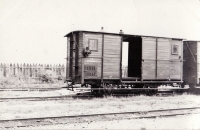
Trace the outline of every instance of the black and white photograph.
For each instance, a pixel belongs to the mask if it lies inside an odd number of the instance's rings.
[[[200,0],[0,0],[0,129],[13,129],[20,130],[31,129],[36,130],[85,129],[121,129],[142,130],[181,129],[200,129]]]

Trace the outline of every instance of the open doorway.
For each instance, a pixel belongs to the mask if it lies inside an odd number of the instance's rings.
[[[127,42],[123,42],[122,47],[122,77],[128,77],[128,47],[129,43]]]
[[[128,37],[124,37],[123,44],[123,51],[122,58],[123,56],[122,63],[125,67],[125,63],[127,64],[126,73],[127,74],[122,77],[130,77],[137,78],[141,78],[141,70],[142,54],[142,38],[140,37],[136,37],[126,36]],[[126,58],[123,57],[128,57]],[[125,50],[126,48],[126,52]]]

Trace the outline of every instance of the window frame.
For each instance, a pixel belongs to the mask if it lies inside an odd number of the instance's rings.
[[[88,46],[90,51],[93,51],[98,52],[98,39],[89,39],[88,42]],[[90,46],[91,46],[90,43],[91,45],[90,41],[93,41],[91,40],[96,41],[96,49],[91,49]]]
[[[178,55],[179,53],[179,45],[173,44],[172,43],[171,54],[174,55]],[[174,48],[176,47],[177,52],[174,52]]]

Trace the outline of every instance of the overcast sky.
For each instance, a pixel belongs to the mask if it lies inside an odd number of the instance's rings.
[[[118,33],[121,28],[126,34],[144,35],[168,37],[183,38],[193,40],[200,40],[200,0],[0,0],[0,63],[65,63],[66,51],[66,38],[63,36],[73,30],[82,30],[99,31],[103,25],[104,31],[109,32]]]

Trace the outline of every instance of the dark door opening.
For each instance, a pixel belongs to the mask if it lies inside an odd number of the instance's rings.
[[[128,52],[128,77],[139,77],[140,79],[141,75],[141,69],[142,53],[142,38],[140,37],[127,37],[129,38],[125,38],[124,42],[128,42],[129,43]]]

